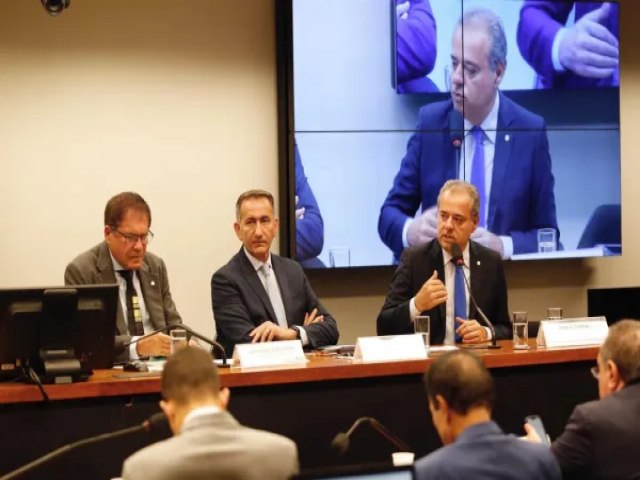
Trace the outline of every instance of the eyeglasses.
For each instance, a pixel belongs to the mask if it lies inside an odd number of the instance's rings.
[[[600,369],[598,365],[594,365],[590,370],[591,373],[593,377],[597,380],[599,379],[600,371]]]
[[[113,231],[122,237],[126,245],[131,246],[135,246],[139,240],[143,245],[147,245],[149,243],[153,240],[154,236],[153,232],[149,230],[146,234],[140,235],[122,232],[114,228]]]

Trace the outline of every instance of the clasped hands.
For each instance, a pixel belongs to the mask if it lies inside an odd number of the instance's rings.
[[[297,337],[297,332],[290,328],[284,328],[269,320],[267,320],[259,325],[248,334],[252,337],[252,343],[267,342],[277,340],[295,340]],[[307,326],[316,323],[321,323],[324,319],[323,315],[318,315],[317,308],[314,308],[312,312],[306,314],[303,322],[303,326]]]
[[[445,284],[438,278],[438,273],[435,269],[432,276],[426,281],[418,292],[415,297],[415,306],[417,310],[421,312],[430,310],[447,301],[448,296]],[[462,343],[471,344],[484,342],[488,341],[488,335],[486,329],[475,320],[471,319],[467,320],[457,317],[454,319],[458,325],[456,332],[462,339]]]

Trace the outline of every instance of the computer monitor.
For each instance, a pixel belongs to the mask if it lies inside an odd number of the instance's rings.
[[[91,285],[0,289],[0,375],[4,378],[18,377],[26,367],[30,367],[41,376],[43,383],[66,383],[88,378],[94,369],[113,367],[115,328],[118,297],[118,284],[108,285]]]
[[[624,287],[620,288],[606,288],[588,289],[588,316],[605,316],[609,325],[612,325],[623,318],[640,319],[640,287]]]

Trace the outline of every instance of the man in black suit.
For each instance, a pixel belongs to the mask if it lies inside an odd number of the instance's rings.
[[[299,264],[293,260],[270,253],[270,248],[279,228],[279,219],[275,217],[273,196],[268,192],[261,190],[250,190],[240,195],[236,203],[236,220],[234,227],[237,237],[244,245],[228,263],[212,275],[211,286],[213,311],[217,329],[218,340],[230,355],[237,343],[242,343],[300,339],[305,347],[313,348],[336,343],[339,336],[336,322],[319,301]]]
[[[423,245],[406,249],[402,255],[399,266],[394,275],[385,302],[377,320],[377,333],[383,335],[413,333],[415,317],[422,314],[431,316],[431,342],[451,344],[458,342],[468,344],[485,342],[491,339],[492,331],[475,320],[477,313],[470,300],[461,269],[465,270],[473,295],[481,309],[494,324],[497,339],[510,338],[513,333],[508,313],[506,281],[500,256],[495,252],[469,239],[479,223],[479,203],[477,191],[472,184],[459,180],[448,180],[438,194],[437,208],[437,239]],[[456,243],[463,252],[464,267],[456,267],[452,261],[452,247]]]
[[[551,449],[559,463],[564,479],[636,479],[640,477],[640,322],[636,320],[622,320],[611,327],[598,355],[597,365],[591,369],[598,381],[600,399],[576,406],[562,434],[553,442]],[[528,438],[533,441],[541,441],[529,425],[525,424]]]

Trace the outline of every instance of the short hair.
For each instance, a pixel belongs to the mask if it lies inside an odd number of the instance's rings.
[[[236,202],[236,219],[240,221],[240,213],[242,204],[245,200],[253,198],[266,198],[270,203],[272,208],[274,208],[274,198],[272,194],[267,191],[258,189],[253,189],[244,192],[239,196]]]
[[[434,408],[438,407],[435,400],[437,395],[441,395],[451,409],[459,414],[464,415],[473,407],[484,407],[491,411],[495,397],[493,380],[490,374],[478,356],[466,351],[460,350],[449,352],[435,359],[424,375],[424,382],[428,397]]]
[[[186,405],[192,400],[218,396],[220,386],[218,370],[210,354],[205,350],[190,346],[181,349],[169,357],[163,369],[161,381],[161,390],[163,399],[173,401],[179,405]]]
[[[507,64],[507,43],[503,23],[500,17],[491,10],[486,8],[478,7],[467,10],[458,22],[456,27],[465,26],[471,23],[480,22],[484,23],[487,32],[491,43],[488,58],[489,67],[494,73],[501,63],[505,68]]]
[[[142,196],[134,192],[123,192],[114,196],[107,202],[104,213],[104,225],[108,225],[112,227],[118,227],[128,210],[135,210],[140,212],[146,214],[149,220],[149,226],[151,226],[151,212],[149,206]]]
[[[471,214],[473,218],[477,220],[479,217],[479,212],[480,208],[479,197],[476,187],[472,184],[463,180],[447,180],[441,188],[437,200],[437,205],[439,209],[441,197],[446,193],[452,191],[463,191],[467,193],[471,200]]]
[[[604,362],[611,360],[617,367],[623,381],[627,384],[631,382],[640,380],[640,321],[626,319],[618,322],[609,328],[608,334],[600,350],[600,354]]]

